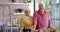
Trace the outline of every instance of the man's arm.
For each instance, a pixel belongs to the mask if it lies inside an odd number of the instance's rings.
[[[49,15],[49,21],[48,25],[49,23],[49,28],[54,31],[56,30],[56,27],[53,27],[52,24],[50,14]]]
[[[56,27],[52,26],[51,20],[49,20],[49,26],[51,27],[49,27],[52,31],[56,31]]]
[[[49,28],[53,27],[52,26],[51,20],[49,20],[48,27]]]
[[[34,27],[33,27],[35,31],[37,24],[37,16],[35,12],[33,15],[33,21]]]
[[[52,26],[51,17],[49,13],[48,14],[48,20],[49,18],[48,23],[48,28],[51,28]]]

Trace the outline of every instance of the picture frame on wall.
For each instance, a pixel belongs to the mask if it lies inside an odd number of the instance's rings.
[[[27,0],[23,0],[23,3],[27,3]]]
[[[15,0],[9,0],[9,2],[15,2]]]
[[[15,3],[19,3],[19,0],[9,0],[10,2]]]
[[[27,0],[28,3],[31,3],[31,0]]]
[[[16,1],[12,0],[10,1],[14,2]]]
[[[31,0],[23,0],[23,3],[31,3]]]

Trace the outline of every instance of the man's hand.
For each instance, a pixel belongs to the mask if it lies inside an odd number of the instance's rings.
[[[56,27],[51,27],[51,30],[55,31],[56,29]]]

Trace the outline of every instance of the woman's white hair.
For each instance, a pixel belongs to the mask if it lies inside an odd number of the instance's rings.
[[[30,11],[30,9],[28,8],[26,8],[25,11]]]

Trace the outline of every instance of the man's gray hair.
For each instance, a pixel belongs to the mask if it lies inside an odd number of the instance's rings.
[[[45,3],[44,2],[40,2],[39,4],[43,4],[44,6],[45,9]]]

